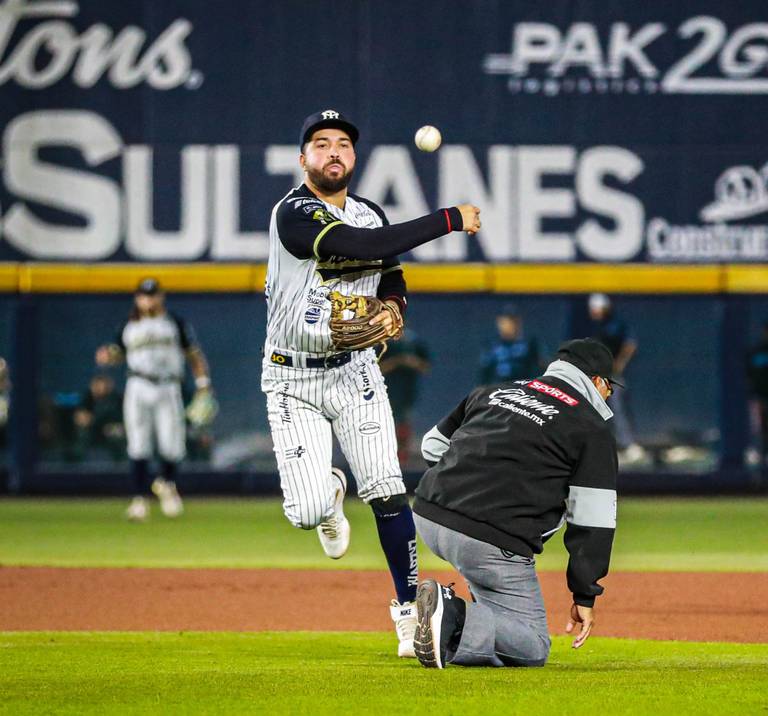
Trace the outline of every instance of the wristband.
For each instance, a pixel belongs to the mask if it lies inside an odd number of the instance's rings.
[[[211,385],[211,379],[207,376],[200,376],[195,379],[195,385],[197,389],[202,389],[209,388]]]

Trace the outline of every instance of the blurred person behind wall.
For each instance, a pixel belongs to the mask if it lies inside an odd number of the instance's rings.
[[[5,359],[0,356],[0,452],[4,452],[7,447],[7,428],[10,406],[10,394],[11,386],[8,365]]]
[[[609,348],[614,358],[613,373],[621,382],[627,385],[624,375],[628,366],[638,349],[638,345],[625,321],[615,313],[611,299],[604,293],[594,293],[589,296],[588,305],[590,324],[589,335],[598,340]],[[610,406],[614,413],[614,428],[621,464],[633,464],[647,459],[646,451],[637,443],[629,413],[627,401],[627,389],[615,391],[611,399]]]
[[[763,325],[761,337],[757,343],[751,347],[746,356],[746,371],[749,388],[749,395],[748,402],[750,418],[750,443],[746,457],[747,463],[752,466],[768,466],[768,320]]]
[[[397,341],[390,341],[387,349],[381,358],[379,364],[381,371],[384,376],[395,423],[398,446],[398,456],[401,466],[407,466],[412,452],[412,438],[413,432],[411,422],[413,408],[417,401],[422,377],[430,371],[431,363],[428,347],[422,339],[410,328],[406,328],[402,338]]]
[[[125,432],[122,420],[122,408],[123,396],[115,387],[114,379],[107,374],[97,373],[90,380],[88,388],[82,395],[78,406],[73,413],[73,420],[75,427],[75,434],[73,450],[73,456],[83,460],[94,449],[105,449],[113,461],[121,460],[125,450]]]
[[[499,339],[482,355],[480,362],[479,383],[483,385],[532,377],[540,374],[540,368],[538,342],[534,337],[528,338],[524,336],[524,322],[519,310],[515,305],[507,304],[495,319]]]

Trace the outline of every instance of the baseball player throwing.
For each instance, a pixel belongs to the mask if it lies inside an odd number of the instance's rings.
[[[200,413],[204,403],[213,401],[207,362],[188,324],[165,310],[164,295],[157,280],[148,278],[141,281],[134,296],[134,304],[128,320],[119,331],[114,343],[102,346],[96,351],[96,363],[102,366],[118,364],[125,360],[128,369],[123,408],[128,453],[136,493],[125,514],[132,521],[145,521],[149,516],[149,497],[152,492],[158,497],[163,515],[177,518],[184,510],[175,483],[175,475],[178,465],[185,455],[185,416],[181,393],[186,358],[190,363],[197,391],[190,407],[196,405]],[[160,457],[161,474],[150,484],[149,461],[153,456],[155,443]]]
[[[309,115],[301,129],[299,159],[306,181],[279,201],[271,213],[270,250],[266,288],[268,319],[262,382],[284,498],[283,509],[292,525],[308,530],[316,528],[325,553],[336,560],[346,553],[350,539],[350,527],[342,508],[347,485],[343,472],[331,466],[332,434],[336,435],[356,480],[360,497],[372,508],[398,598],[391,602],[391,613],[399,640],[398,655],[414,657],[413,638],[416,622],[414,602],[418,581],[415,530],[398,460],[394,424],[384,381],[371,343],[400,336],[406,305],[406,285],[397,255],[453,231],[477,232],[480,228],[479,209],[469,205],[442,209],[412,221],[390,226],[379,206],[346,190],[354,169],[358,129],[335,109]]]

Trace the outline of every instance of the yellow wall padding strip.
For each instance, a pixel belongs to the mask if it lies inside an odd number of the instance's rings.
[[[403,265],[405,279],[409,291],[426,293],[435,292],[488,292],[492,286],[493,265],[480,263],[472,264],[423,264],[411,263]]]
[[[617,264],[427,264],[412,263],[404,265],[404,273],[410,291],[417,293],[496,293],[545,294],[602,292],[632,294],[683,294],[768,293],[768,264],[687,265]],[[165,289],[172,292],[263,292],[266,275],[266,264],[187,263],[183,264],[150,264],[116,263],[90,264],[20,263],[0,263],[0,293],[71,293],[132,292],[143,277],[152,276],[158,278]]]
[[[18,291],[19,281],[19,264],[12,262],[0,262],[0,292],[8,293]]]
[[[141,279],[149,276],[157,278],[164,290],[183,292],[249,292],[263,289],[263,272],[257,266],[246,264],[217,264],[211,263],[189,264],[68,264],[29,263],[20,265],[19,290],[23,292],[41,293],[60,292],[85,293],[112,292],[133,292]]]
[[[501,293],[587,293],[597,291],[611,293],[717,293],[722,290],[722,272],[720,266],[663,265],[635,264],[565,264],[537,265],[516,264],[512,265],[499,265],[495,266],[493,291]]]
[[[731,265],[726,267],[725,282],[724,291],[731,293],[768,293],[768,265],[764,264],[754,264],[752,265]]]

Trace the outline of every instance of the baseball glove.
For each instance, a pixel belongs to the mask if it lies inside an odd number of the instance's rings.
[[[209,388],[204,388],[196,391],[185,412],[187,419],[192,426],[200,428],[205,427],[211,424],[218,413],[219,407],[217,400]]]
[[[331,337],[334,349],[342,351],[363,349],[393,338],[398,338],[402,335],[404,323],[400,310],[394,303],[384,302],[375,297],[354,295],[345,296],[334,290],[329,297],[332,303],[330,322]],[[389,313],[392,318],[392,328],[388,331],[382,323],[370,325],[371,319],[383,313]]]

